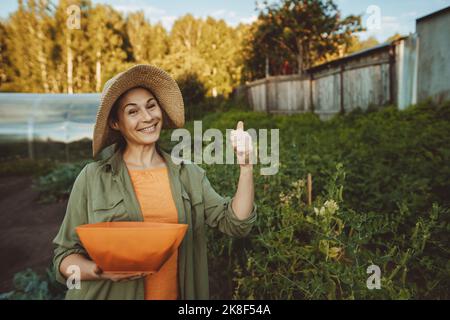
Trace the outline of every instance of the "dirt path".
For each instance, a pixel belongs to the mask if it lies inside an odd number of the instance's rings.
[[[35,202],[38,192],[31,188],[31,177],[0,177],[0,215],[1,219],[0,230],[0,292],[10,291],[13,287],[12,280],[15,273],[30,268],[38,272],[45,272],[46,267],[50,265],[53,253],[53,247],[51,242],[58,230],[64,215],[67,203],[66,201],[54,204],[42,205]]]

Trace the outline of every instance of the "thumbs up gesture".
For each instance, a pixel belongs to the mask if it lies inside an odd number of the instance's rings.
[[[244,131],[244,125],[243,121],[239,121],[237,125],[236,130],[231,130],[230,138],[233,148],[236,153],[238,162],[240,165],[244,165],[249,164],[250,160],[250,156],[253,151],[253,145],[252,138],[248,132]]]

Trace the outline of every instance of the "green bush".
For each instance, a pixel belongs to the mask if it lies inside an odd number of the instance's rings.
[[[26,270],[15,274],[13,281],[14,286],[14,290],[9,292],[0,294],[0,300],[60,300],[64,298],[64,286],[55,281],[55,277],[51,269],[47,269],[44,276],[39,275],[31,269]]]
[[[83,167],[92,160],[90,160],[73,163],[66,163],[58,165],[56,168],[49,173],[34,180],[33,187],[39,191],[39,202],[44,203],[52,202],[68,198],[74,182]]]
[[[407,207],[403,207],[395,216],[388,216],[375,212],[363,213],[355,211],[345,206],[343,182],[345,175],[341,165],[337,165],[337,173],[332,177],[323,194],[317,197],[312,206],[304,204],[305,180],[295,181],[290,188],[280,194],[280,211],[262,209],[260,220],[264,222],[245,251],[246,260],[234,264],[235,270],[233,298],[242,299],[370,299],[447,298],[449,285],[447,259],[443,253],[435,252],[441,245],[444,250],[444,239],[440,239],[439,234],[447,231],[443,220],[448,218],[449,210],[433,205],[428,214],[418,218],[414,226],[406,227],[411,213]],[[366,269],[371,263],[381,267],[381,290],[368,290],[366,283],[367,276]]]
[[[199,78],[197,74],[193,73],[187,73],[177,79],[177,82],[181,90],[184,102],[187,106],[198,103],[204,99],[206,94],[207,90],[204,85]],[[188,111],[190,110],[185,110]]]

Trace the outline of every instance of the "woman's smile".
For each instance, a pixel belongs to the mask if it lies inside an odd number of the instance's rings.
[[[156,123],[154,124],[138,130],[140,133],[144,134],[148,135],[146,134],[151,134],[155,132],[156,132],[156,127],[158,123]]]

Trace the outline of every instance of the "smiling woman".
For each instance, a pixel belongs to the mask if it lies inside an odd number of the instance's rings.
[[[119,97],[112,107],[108,122],[109,126],[120,133],[118,139],[120,149],[124,152],[127,146],[132,147],[135,145],[150,145],[158,141],[163,124],[163,118],[168,116],[163,116],[164,111],[161,108],[154,94],[144,87],[137,87],[128,90]],[[134,167],[147,168],[146,164],[138,164],[139,159],[130,159],[130,152],[123,156],[127,163]]]
[[[137,65],[117,75],[105,84],[94,130],[93,143],[93,156],[97,160],[86,165],[77,178],[71,192],[65,217],[58,233],[54,240],[55,247],[54,264],[57,280],[65,284],[67,279],[72,279],[73,265],[78,266],[81,289],[69,287],[65,299],[209,299],[209,292],[205,225],[216,227],[222,232],[234,237],[244,237],[249,233],[256,220],[256,205],[254,201],[253,168],[251,163],[242,163],[236,194],[232,199],[218,195],[207,178],[204,170],[194,163],[174,162],[169,154],[160,148],[158,144],[161,130],[165,128],[179,128],[184,126],[184,104],[178,84],[164,71],[152,65]],[[81,242],[76,231],[77,226],[108,221],[145,221],[164,223],[186,224],[188,228],[179,248],[156,273],[121,274],[104,271],[91,258]],[[113,153],[104,158],[102,150],[113,147]],[[142,247],[156,245],[151,243],[142,243]]]

